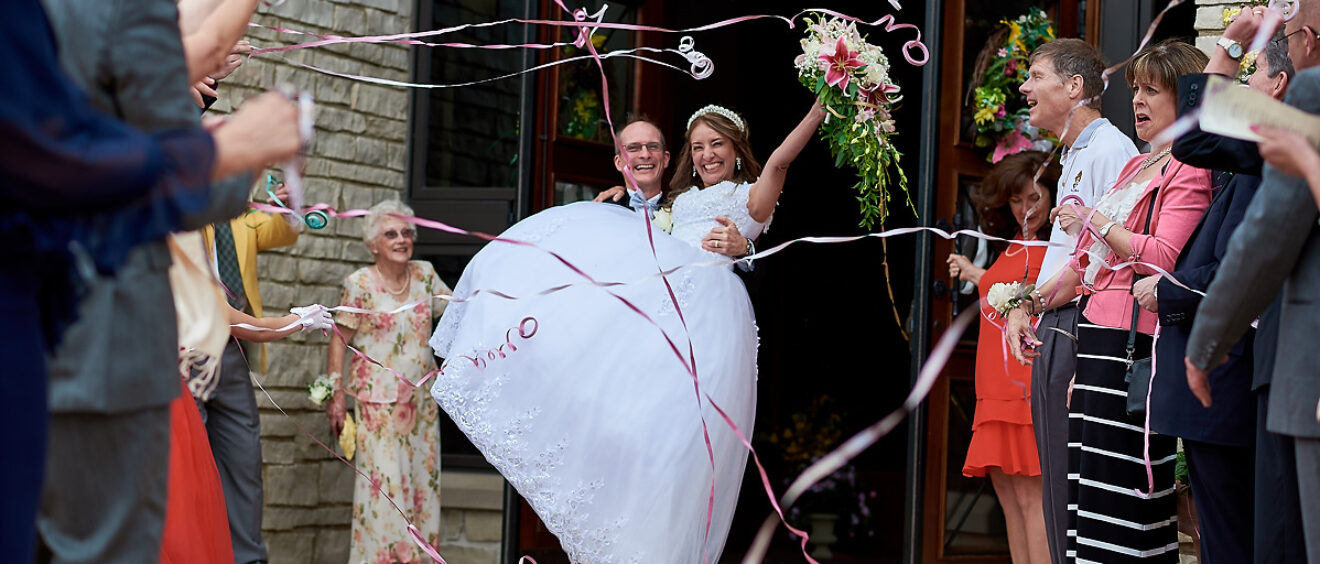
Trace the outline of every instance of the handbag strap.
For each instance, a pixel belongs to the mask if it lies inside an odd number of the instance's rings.
[[[1135,296],[1134,296],[1131,322],[1126,345],[1126,362],[1129,368],[1130,368],[1134,361],[1136,338],[1138,331],[1138,321],[1140,310],[1140,306]],[[1161,186],[1158,184],[1151,194],[1151,199],[1148,207],[1148,211],[1143,230],[1143,234],[1149,234],[1151,221],[1155,211],[1155,204],[1158,197]],[[1133,281],[1133,285],[1138,280],[1134,270]],[[1167,181],[1168,177],[1162,180]]]

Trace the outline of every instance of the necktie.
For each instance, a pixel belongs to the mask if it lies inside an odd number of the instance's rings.
[[[649,217],[653,218],[658,206],[659,195],[651,199],[644,198],[640,192],[636,190],[629,190],[630,199],[629,200],[629,206],[635,210],[646,208]]]
[[[216,247],[217,263],[220,279],[227,289],[226,297],[232,307],[241,311],[247,311],[249,304],[244,292],[241,273],[235,248],[233,233],[229,221],[214,223],[214,234]]]

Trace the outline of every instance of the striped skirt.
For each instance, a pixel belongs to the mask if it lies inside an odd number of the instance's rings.
[[[1150,457],[1155,481],[1152,494],[1143,457],[1143,426],[1126,416],[1126,354],[1127,330],[1095,325],[1083,317],[1079,322],[1076,377],[1069,413],[1069,504],[1068,557],[1079,563],[1162,562],[1175,563],[1179,561],[1176,516],[1178,502],[1173,478],[1176,462],[1176,438],[1154,434],[1150,435]],[[1152,341],[1149,335],[1137,334],[1135,359],[1150,355]]]

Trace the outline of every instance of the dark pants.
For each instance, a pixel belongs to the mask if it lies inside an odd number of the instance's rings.
[[[1267,430],[1269,385],[1257,390],[1257,417],[1255,491],[1255,526],[1254,561],[1258,564],[1280,564],[1306,562],[1306,553],[1298,488],[1296,459],[1292,437],[1272,433]]]
[[[1072,337],[1076,335],[1079,310],[1071,304],[1062,308],[1045,313],[1036,334],[1044,344],[1038,349],[1042,354],[1033,362],[1031,411],[1042,474],[1042,498],[1047,538],[1052,560],[1056,564],[1064,564],[1067,541],[1068,515],[1068,439],[1069,425],[1067,399],[1068,384],[1075,374],[1076,360],[1076,342]]]
[[[1312,563],[1320,563],[1320,439],[1294,437],[1294,450],[1296,458],[1296,469],[1298,480],[1298,499],[1301,505],[1302,523],[1305,539],[1307,560]]]
[[[231,339],[224,352],[217,387],[209,401],[201,405],[208,435],[223,489],[236,562],[242,564],[267,560],[266,547],[261,535],[263,500],[262,465],[259,416],[247,363],[237,342]]]
[[[1252,448],[1220,445],[1183,439],[1201,543],[1201,563],[1206,564],[1220,564],[1245,563],[1251,560],[1253,533],[1252,513],[1253,509],[1254,457]]]
[[[0,428],[6,429],[5,449],[7,462],[0,463],[0,538],[0,560],[29,561],[35,550],[37,516],[46,457],[48,416],[47,407],[45,352],[38,309],[34,301],[29,299],[8,299],[0,296],[0,356],[5,359],[5,373],[0,376],[0,398],[4,398],[5,404],[0,410]]]

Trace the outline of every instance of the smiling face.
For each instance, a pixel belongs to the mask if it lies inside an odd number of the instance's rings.
[[[623,172],[625,165],[630,165],[632,174],[642,191],[650,196],[660,191],[663,172],[667,168],[670,156],[664,145],[662,134],[656,127],[646,121],[639,121],[626,126],[617,136],[622,149],[614,158],[616,170]]]
[[[733,142],[700,120],[692,129],[689,139],[692,161],[702,181],[703,186],[710,186],[734,177],[737,154]]]
[[[1142,140],[1148,142],[1176,120],[1176,94],[1172,89],[1152,81],[1146,77],[1136,77],[1132,87],[1133,97],[1132,102],[1137,136]]]
[[[1052,204],[1049,191],[1046,187],[1030,182],[1023,186],[1010,197],[1009,204],[1011,212],[1017,224],[1025,230],[1018,232],[1018,237],[1024,232],[1034,238],[1047,221]]]
[[[415,231],[411,224],[395,218],[386,216],[378,222],[377,234],[369,246],[378,263],[387,263],[406,264],[412,257],[415,235]]]
[[[1058,134],[1063,128],[1068,118],[1069,112],[1074,104],[1070,97],[1068,82],[1056,70],[1051,57],[1037,57],[1029,67],[1028,79],[1019,87],[1019,91],[1025,96],[1029,110],[1029,123],[1033,126]]]

